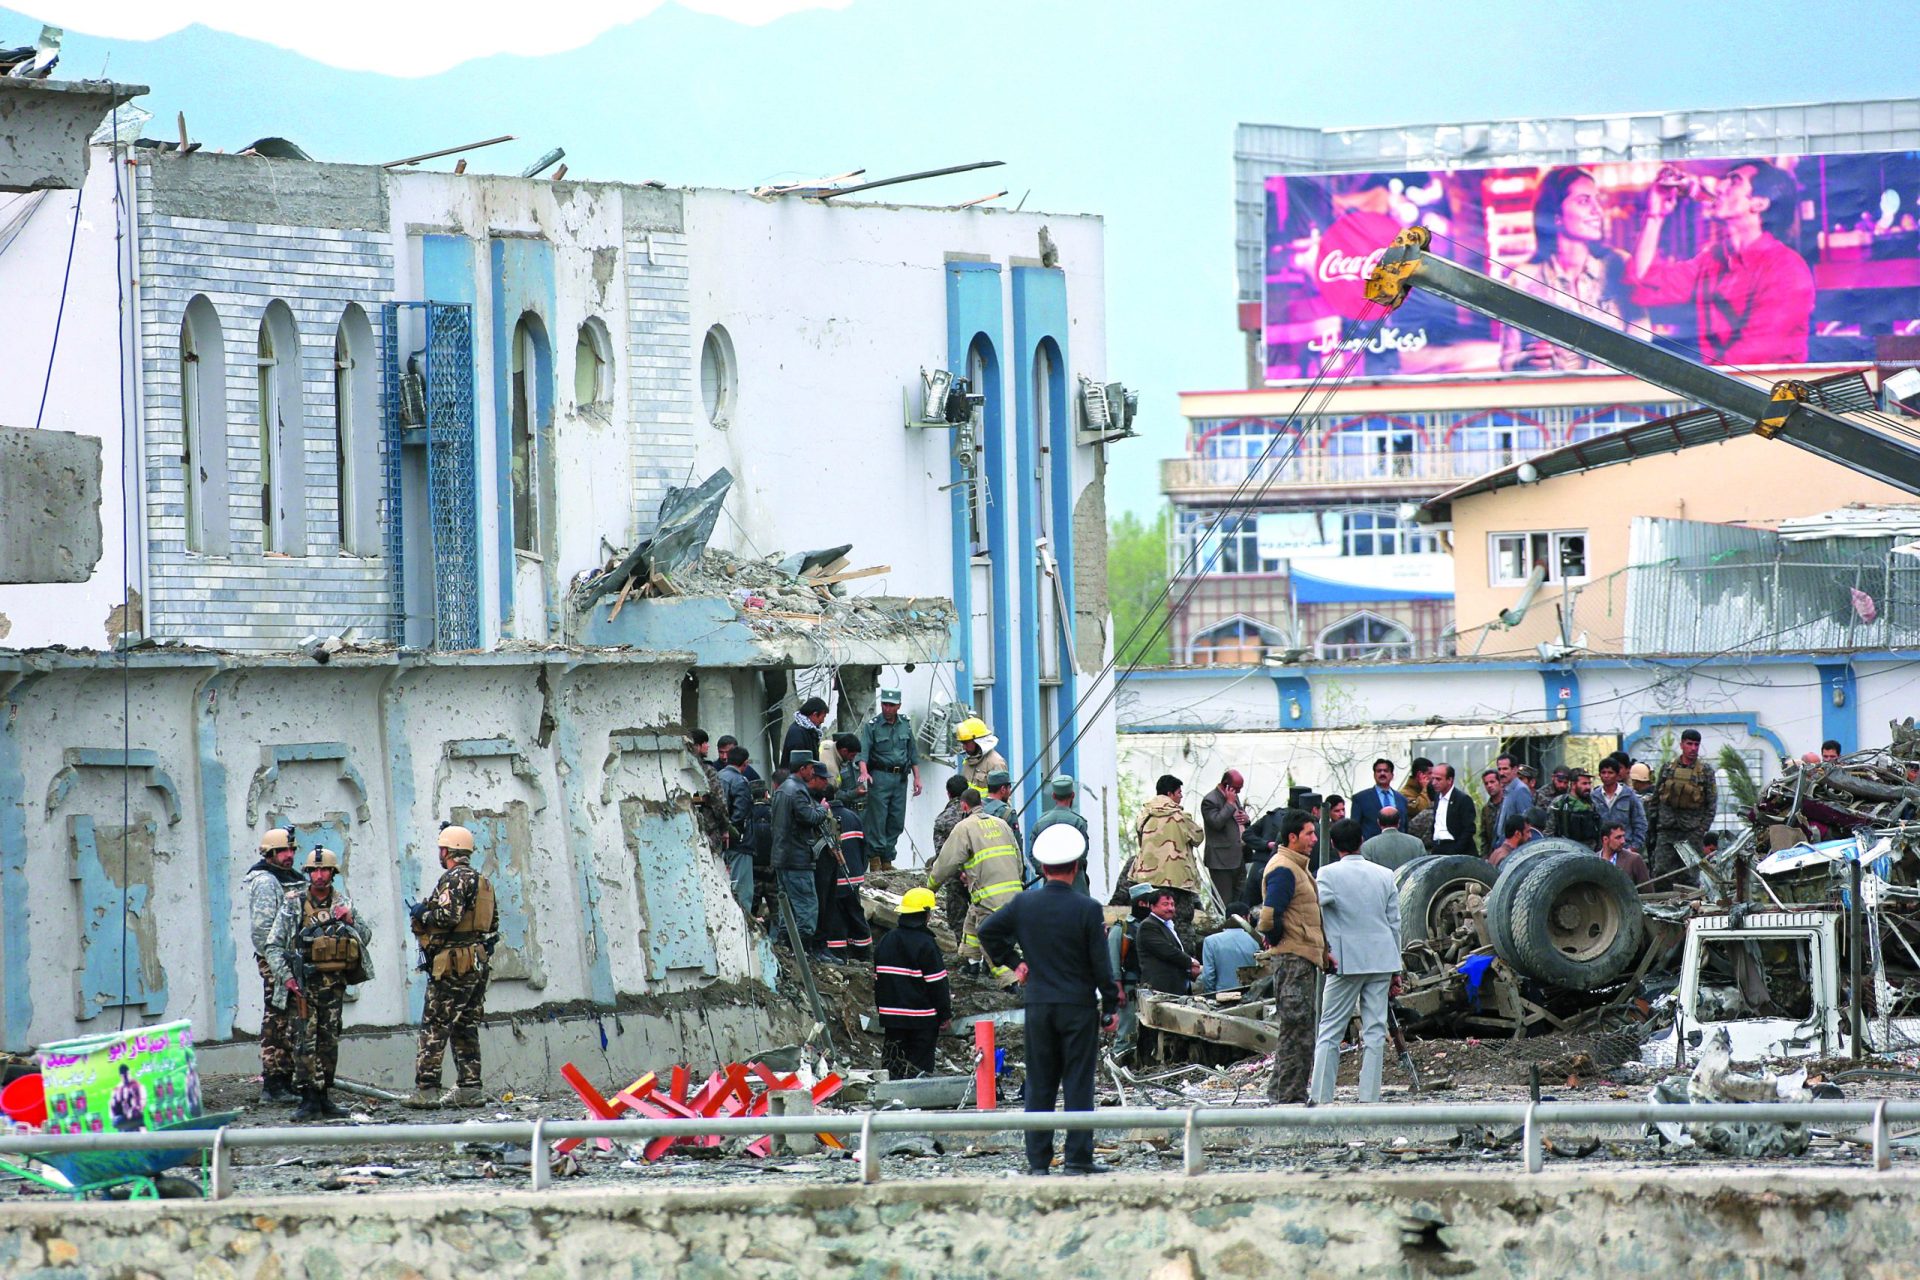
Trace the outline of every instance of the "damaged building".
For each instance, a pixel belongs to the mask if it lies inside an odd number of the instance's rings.
[[[765,774],[800,700],[827,698],[830,729],[858,730],[882,685],[901,685],[928,761],[900,848],[903,865],[924,864],[959,717],[985,716],[1032,798],[1054,771],[1077,775],[1099,867],[1117,869],[1114,736],[1106,703],[1105,447],[1124,429],[1105,366],[1102,223],[1094,217],[842,202],[809,191],[762,193],[457,174],[100,141],[82,189],[0,197],[0,346],[44,355],[59,325],[44,406],[39,365],[0,384],[0,424],[61,442],[71,495],[7,523],[9,558],[60,566],[0,587],[0,1048],[16,1050],[127,1018],[189,1018],[205,1043],[250,1036],[261,1014],[239,881],[269,825],[339,851],[356,901],[373,918],[375,974],[349,1004],[346,1066],[399,1063],[425,991],[402,926],[434,875],[432,834],[449,819],[476,831],[476,864],[498,886],[504,930],[493,972],[489,1049],[604,1047],[612,1013],[654,1013],[653,1049],[691,1037],[725,1055],[766,1043],[773,953],[742,919],[688,809],[700,773],[682,743],[688,728],[736,736]]]

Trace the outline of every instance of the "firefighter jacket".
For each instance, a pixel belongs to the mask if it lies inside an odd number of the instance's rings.
[[[987,790],[987,779],[995,771],[1011,771],[1005,757],[996,750],[983,751],[978,755],[963,755],[960,771],[969,786],[975,788],[984,796]]]
[[[832,807],[838,830],[840,865],[836,866],[836,881],[838,885],[852,888],[856,894],[865,883],[868,859],[861,817],[858,811],[846,804],[836,801]]]
[[[936,888],[957,875],[964,875],[971,901],[976,905],[996,902],[1006,896],[1020,892],[1024,886],[1023,860],[1014,833],[1003,821],[976,810],[955,826],[929,871],[929,885]]]
[[[881,937],[874,954],[874,987],[877,1012],[882,1026],[905,1030],[942,1025],[951,1018],[950,986],[941,950],[924,921],[904,922]]]
[[[354,906],[337,878],[324,899],[315,899],[305,885],[297,887],[284,895],[272,928],[265,953],[273,983],[273,1003],[275,1008],[286,1008],[289,996],[285,984],[287,979],[308,971],[310,943],[301,937],[310,924],[331,916],[334,907],[346,907],[352,912],[350,928],[360,941],[359,971],[351,981],[368,981],[373,975],[368,948],[373,931]]]
[[[1134,882],[1198,893],[1203,882],[1195,852],[1205,837],[1199,823],[1168,796],[1158,795],[1146,803],[1136,824],[1135,832],[1138,848],[1130,874]]]

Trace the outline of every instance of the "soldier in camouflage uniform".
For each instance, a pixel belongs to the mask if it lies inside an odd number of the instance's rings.
[[[1649,807],[1649,826],[1658,832],[1651,868],[1655,880],[1672,874],[1672,879],[1660,887],[1673,888],[1672,881],[1694,884],[1697,873],[1682,869],[1684,865],[1675,846],[1681,842],[1690,842],[1698,853],[1704,836],[1712,827],[1717,808],[1717,788],[1714,767],[1700,757],[1701,734],[1691,727],[1681,734],[1680,755],[1662,765],[1653,789],[1654,804]]]
[[[243,878],[242,887],[248,907],[252,947],[264,991],[260,1039],[262,1074],[261,1104],[287,1104],[301,1100],[292,1088],[293,1065],[291,1024],[287,1009],[274,1003],[276,984],[268,959],[269,941],[276,918],[286,894],[305,883],[300,873],[293,869],[295,847],[291,832],[281,827],[266,831],[259,844],[259,859]]]
[[[277,1007],[294,1012],[294,1079],[302,1099],[292,1118],[296,1121],[345,1118],[348,1112],[332,1103],[327,1094],[333,1083],[347,986],[370,980],[372,974],[365,955],[372,928],[358,918],[338,877],[342,869],[335,853],[316,846],[303,861],[308,883],[285,894],[270,933],[267,953]]]
[[[934,821],[932,847],[936,855],[953,829],[966,815],[966,809],[961,805],[959,797],[969,787],[964,777],[956,773],[948,779],[946,784],[947,804]],[[970,903],[965,887],[956,880],[948,883],[941,891],[943,912],[956,937],[960,936]]]
[[[439,859],[443,872],[429,896],[412,909],[413,929],[425,959],[429,978],[415,1068],[415,1092],[405,1100],[408,1107],[425,1108],[441,1105],[472,1106],[483,1102],[480,1032],[492,953],[498,941],[498,922],[493,885],[470,865],[474,842],[470,830],[449,824],[438,833]],[[457,1078],[457,1086],[441,1095],[442,1063],[450,1042]]]

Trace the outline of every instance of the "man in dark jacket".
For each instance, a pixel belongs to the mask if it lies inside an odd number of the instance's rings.
[[[1437,855],[1480,853],[1477,835],[1478,817],[1472,800],[1455,786],[1456,773],[1453,765],[1444,762],[1434,765],[1430,776],[1433,793],[1433,838],[1430,851]]]
[[[931,890],[917,886],[903,895],[897,926],[882,937],[874,954],[874,988],[877,1013],[885,1037],[882,1066],[898,1079],[932,1074],[937,1070],[935,1051],[938,1034],[951,1020],[950,987],[945,962],[929,928],[929,917],[937,902]]]
[[[1251,818],[1241,803],[1244,786],[1243,776],[1236,770],[1227,770],[1216,788],[1203,797],[1200,808],[1205,837],[1203,859],[1216,893],[1223,904],[1235,900],[1243,867],[1247,860],[1242,844],[1242,838]]]
[[[789,760],[795,751],[805,751],[816,761],[820,760],[823,724],[828,712],[828,705],[822,698],[815,696],[807,699],[802,703],[793,720],[787,727],[779,760]]]
[[[755,779],[749,782],[751,803],[750,816],[744,843],[751,856],[753,885],[753,899],[749,914],[758,917],[762,908],[771,906],[776,896],[775,875],[772,866],[772,815],[769,786],[765,780]]]
[[[1186,953],[1172,924],[1176,906],[1173,895],[1165,890],[1150,894],[1149,913],[1135,923],[1135,940],[1143,985],[1152,990],[1175,995],[1184,995],[1190,992],[1192,979],[1200,973],[1201,965]]]
[[[802,936],[789,942],[823,959],[825,953],[817,944],[818,902],[815,887],[815,847],[829,816],[823,800],[826,781],[810,751],[795,751],[787,757],[789,775],[774,794],[771,810],[772,830],[772,863],[779,889],[792,907],[795,927]]]
[[[753,855],[748,840],[753,808],[750,783],[743,771],[749,754],[736,744],[725,749],[726,764],[714,775],[734,838],[727,847],[725,857],[734,894],[744,913],[751,914],[753,895]]]
[[[990,959],[996,966],[1011,966],[1024,988],[1027,1061],[1025,1110],[1052,1114],[1063,1090],[1066,1110],[1094,1111],[1094,1079],[1100,1031],[1115,1029],[1119,994],[1108,959],[1102,908],[1090,897],[1073,889],[1074,874],[1086,853],[1086,840],[1070,825],[1050,827],[1035,843],[1034,853],[1046,880],[1037,890],[1012,895],[1011,902],[982,921],[977,932]],[[1064,1172],[1071,1175],[1107,1172],[1109,1167],[1094,1162],[1093,1131],[1081,1129],[1066,1135]],[[1032,1130],[1024,1137],[1029,1174],[1049,1174],[1053,1150],[1053,1131]]]

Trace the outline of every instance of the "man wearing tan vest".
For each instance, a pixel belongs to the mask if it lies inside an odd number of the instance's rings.
[[[498,922],[493,885],[469,865],[474,847],[473,833],[463,826],[447,825],[438,833],[439,861],[444,871],[427,899],[412,908],[413,929],[425,959],[429,978],[415,1068],[416,1090],[405,1102],[409,1107],[472,1106],[486,1101],[482,1086],[480,1032],[492,952],[498,941]],[[450,1042],[457,1078],[456,1087],[440,1095],[443,1057]]]
[[[1326,967],[1328,958],[1315,879],[1309,867],[1317,833],[1309,813],[1289,809],[1280,827],[1280,840],[1263,873],[1264,895],[1258,924],[1266,946],[1261,958],[1274,974],[1276,983],[1274,1013],[1278,1038],[1267,1096],[1271,1104],[1308,1103],[1316,1024],[1315,974]]]

